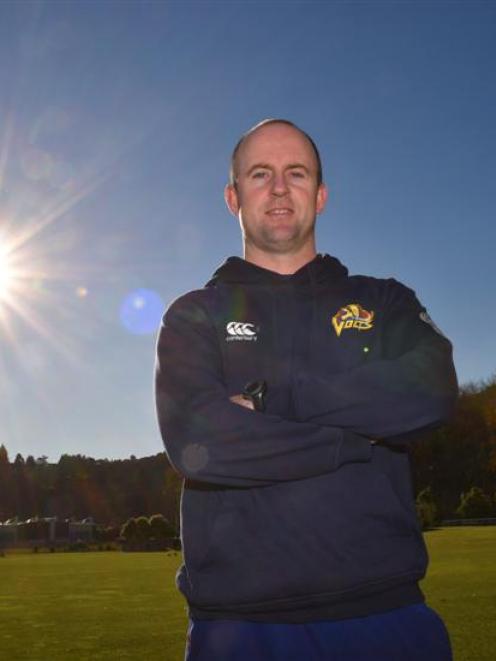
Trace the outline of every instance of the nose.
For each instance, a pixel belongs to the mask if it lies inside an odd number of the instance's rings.
[[[286,180],[284,173],[274,173],[272,181],[272,189],[271,191],[273,195],[278,196],[283,196],[288,193],[288,188]]]

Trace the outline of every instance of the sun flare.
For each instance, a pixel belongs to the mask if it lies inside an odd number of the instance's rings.
[[[69,339],[60,334],[51,322],[55,312],[59,309],[60,301],[51,289],[49,284],[61,279],[54,263],[49,261],[50,256],[39,240],[36,245],[25,245],[32,237],[29,233],[26,240],[21,232],[11,232],[5,231],[0,239],[0,355],[3,350],[21,350],[20,330],[22,326],[29,328],[45,340],[59,352],[71,358],[73,354]],[[65,305],[64,310],[69,308]],[[23,322],[21,327],[19,321]]]
[[[14,272],[7,251],[0,246],[0,301],[4,301],[8,298],[15,280]]]

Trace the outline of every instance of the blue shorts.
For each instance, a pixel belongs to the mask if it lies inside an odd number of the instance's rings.
[[[424,604],[416,604],[372,616],[334,621],[322,621],[300,624],[275,624],[228,620],[190,620],[185,657],[186,661],[453,661],[448,633],[442,619],[431,609]]]

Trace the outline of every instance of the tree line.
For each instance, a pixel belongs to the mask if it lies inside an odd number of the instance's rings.
[[[178,531],[181,479],[168,462],[165,453],[143,458],[130,457],[124,460],[95,459],[81,455],[62,455],[57,463],[49,463],[46,457],[24,457],[18,453],[11,462],[6,445],[0,445],[0,522],[17,516],[21,520],[38,516],[54,516],[79,520],[88,517],[105,526],[120,526],[129,519],[160,513]],[[414,484],[419,508],[430,517],[434,509],[436,521],[468,514],[478,516],[496,516],[496,377],[488,382],[463,388],[459,397],[455,417],[451,423],[426,434],[414,445],[411,453]]]
[[[432,502],[436,510],[436,519],[496,517],[496,376],[490,380],[477,384],[471,384],[462,388],[458,399],[454,418],[450,423],[428,433],[412,446],[412,465],[417,503],[421,500]]]
[[[57,463],[49,463],[44,455],[36,459],[29,455],[25,460],[19,453],[11,463],[6,446],[0,445],[0,522],[16,517],[21,520],[37,517],[57,516],[58,518],[79,520],[90,517],[97,523],[110,527],[121,526],[127,519],[161,513],[177,530],[179,523],[179,506],[181,479],[170,465],[164,453],[138,459],[134,457],[122,460],[95,459],[81,455],[62,455]]]

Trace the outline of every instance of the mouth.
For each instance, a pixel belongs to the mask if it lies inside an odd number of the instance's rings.
[[[268,215],[272,217],[286,217],[292,214],[293,210],[289,208],[272,208],[274,209],[270,209],[265,213]]]

